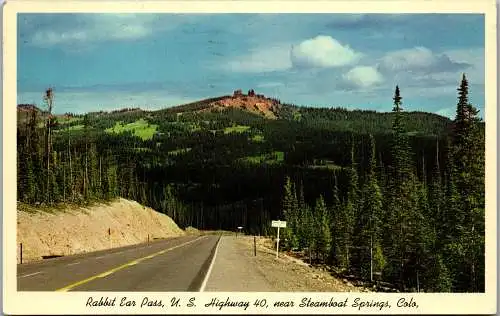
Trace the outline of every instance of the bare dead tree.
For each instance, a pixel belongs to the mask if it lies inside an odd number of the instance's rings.
[[[52,88],[49,88],[45,91],[44,100],[47,105],[47,111],[48,111],[46,127],[46,135],[45,140],[46,146],[45,150],[46,154],[47,174],[47,178],[46,190],[48,203],[50,200],[50,160],[52,143],[51,134],[52,117],[53,99],[54,97]]]

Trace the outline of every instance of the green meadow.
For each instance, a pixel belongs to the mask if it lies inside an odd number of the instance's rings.
[[[250,126],[240,125],[233,125],[235,126],[228,127],[224,129],[224,134],[235,133],[242,133],[250,129]]]
[[[115,133],[119,134],[127,131],[131,131],[134,135],[139,137],[144,140],[151,139],[157,130],[158,126],[153,124],[149,124],[145,119],[141,119],[139,120],[125,125],[121,122],[116,122],[115,126],[112,127],[105,130],[108,133]]]
[[[240,161],[241,161],[253,164],[258,164],[265,163],[267,164],[280,163],[284,161],[284,152],[280,151],[273,151],[273,152],[261,154],[262,155],[252,156],[247,156],[240,159]]]

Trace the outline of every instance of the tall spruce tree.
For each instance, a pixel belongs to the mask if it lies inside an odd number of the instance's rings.
[[[289,244],[291,249],[298,249],[299,245],[299,233],[300,219],[301,215],[300,212],[296,186],[294,182],[292,182],[292,189],[291,193],[292,193],[291,199],[292,204],[290,220],[290,226],[289,230],[290,234],[289,238],[290,238]]]
[[[337,256],[340,268],[349,271],[351,268],[352,254],[355,222],[358,211],[358,202],[359,196],[357,179],[357,171],[353,166],[348,168],[344,168],[348,181],[347,197],[343,204],[339,209],[338,216],[336,216],[335,231],[338,238],[336,237],[339,252]]]
[[[312,252],[315,247],[316,243],[317,228],[314,216],[310,206],[307,204],[305,204],[303,212],[303,244],[307,251],[307,255],[309,256],[310,263],[312,259]]]
[[[426,215],[427,219],[431,228],[436,239],[436,247],[440,248],[439,247],[439,242],[445,236],[439,235],[442,231],[441,222],[443,218],[444,214],[445,200],[445,196],[443,188],[444,182],[442,178],[440,162],[440,148],[439,137],[436,140],[436,155],[432,175],[429,186],[429,211]]]
[[[458,93],[458,100],[456,114],[453,127],[452,144],[452,165],[450,185],[456,189],[456,193],[460,198],[460,204],[457,203],[456,215],[451,220],[450,224],[455,226],[448,246],[451,268],[454,275],[454,290],[464,292],[484,292],[484,255],[485,188],[484,176],[485,160],[484,131],[481,127],[481,120],[478,116],[478,110],[468,101],[469,87],[465,74],[463,74]]]
[[[316,201],[315,208],[315,214],[317,218],[318,229],[316,247],[317,253],[319,253],[323,262],[329,256],[331,247],[331,241],[330,224],[327,207],[326,206],[322,194]]]
[[[111,199],[117,196],[118,192],[118,182],[117,180],[118,168],[114,159],[111,154],[111,153],[108,152],[106,159],[106,181],[104,182],[105,190],[105,195],[107,199]]]
[[[358,166],[356,161],[355,142],[354,135],[351,133],[351,149],[350,156],[351,167],[346,169],[348,182],[347,197],[345,204],[344,213],[345,211],[344,220],[345,229],[344,234],[344,247],[346,264],[349,270],[351,269],[352,253],[354,249],[357,249],[353,252],[357,253],[358,248],[354,248],[356,218],[358,218],[360,212],[359,208],[360,202],[359,177],[358,176]]]
[[[330,214],[331,212],[330,219],[331,227],[330,229],[332,237],[331,258],[333,264],[337,265],[341,265],[341,262],[343,262],[343,254],[344,252],[342,247],[343,233],[343,226],[341,219],[343,212],[342,208],[343,206],[341,202],[339,197],[338,180],[337,174],[335,171],[333,175],[334,179],[334,184],[333,188],[331,209]]]
[[[394,97],[394,105],[393,110],[394,116],[391,152],[392,160],[391,172],[392,176],[389,185],[386,220],[385,241],[384,248],[386,249],[388,261],[387,267],[385,272],[388,278],[398,284],[400,290],[403,291],[409,283],[408,279],[412,273],[410,263],[415,260],[417,249],[415,248],[419,242],[415,231],[417,223],[418,211],[418,189],[412,165],[411,152],[403,121],[402,108],[402,99],[398,86],[396,86]]]
[[[284,248],[290,249],[294,248],[298,246],[298,240],[296,234],[296,217],[298,205],[297,197],[294,189],[294,185],[290,178],[287,176],[285,180],[284,190],[282,202],[282,211],[284,219],[287,221],[287,228],[283,230],[282,240],[283,239],[287,241],[283,243]]]
[[[366,173],[365,183],[362,190],[362,203],[361,210],[358,217],[357,231],[358,230],[357,246],[359,250],[359,269],[362,277],[366,279],[370,278],[373,272],[381,272],[385,264],[385,260],[380,250],[382,239],[382,220],[383,213],[382,196],[375,172],[376,167],[375,148],[375,143],[373,135],[369,135],[368,166]],[[376,248],[380,253],[375,257],[374,251]]]
[[[302,180],[298,189],[298,208],[300,216],[298,219],[298,225],[297,229],[298,237],[298,243],[299,249],[303,249],[310,246],[310,238],[311,232],[314,228],[312,226],[311,218],[308,218],[311,216],[309,208],[305,201],[304,192],[304,188]]]

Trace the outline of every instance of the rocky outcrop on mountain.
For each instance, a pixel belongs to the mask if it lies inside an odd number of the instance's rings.
[[[241,89],[239,89],[234,91],[232,96],[223,98],[219,100],[210,103],[208,108],[204,110],[208,110],[230,108],[237,108],[241,109],[257,114],[262,115],[267,118],[271,119],[275,119],[276,115],[275,113],[280,103],[278,100],[265,97],[264,95],[254,93],[256,92],[252,89],[248,91],[248,94],[243,94]]]

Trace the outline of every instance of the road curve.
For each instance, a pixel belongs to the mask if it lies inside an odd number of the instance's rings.
[[[210,235],[204,236],[187,236],[154,241],[150,243],[111,249],[89,253],[58,258],[18,265],[17,270],[17,285],[18,291],[196,291],[200,289],[220,236]]]

